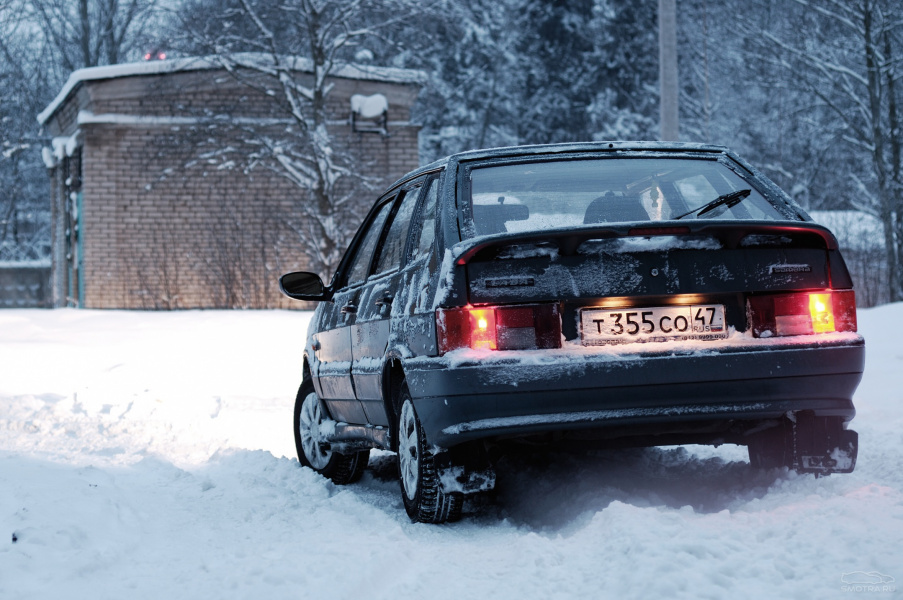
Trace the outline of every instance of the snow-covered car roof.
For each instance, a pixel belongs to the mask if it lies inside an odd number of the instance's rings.
[[[659,152],[667,154],[674,153],[707,153],[728,155],[746,168],[752,171],[753,168],[725,147],[716,145],[684,142],[636,141],[596,141],[499,147],[465,151],[447,156],[423,166],[397,181],[393,185],[418,176],[424,173],[437,170],[453,163],[496,158],[510,158],[585,152]]]
[[[730,153],[726,147],[716,145],[684,142],[636,141],[597,141],[593,142],[580,142],[499,147],[464,151],[447,156],[425,166],[420,169],[426,171],[441,167],[451,161],[466,161],[490,158],[497,158],[551,154],[582,152],[599,152],[614,151],[618,152],[633,151],[658,151],[666,153],[677,152],[691,152]]]

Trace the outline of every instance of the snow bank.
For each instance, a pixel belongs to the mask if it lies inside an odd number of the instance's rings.
[[[903,303],[859,312],[868,347],[866,376],[856,398],[861,447],[856,473],[825,478],[749,470],[742,447],[688,447],[512,457],[500,464],[496,497],[470,500],[461,523],[442,526],[410,524],[401,506],[393,455],[375,452],[361,483],[340,489],[296,463],[290,431],[291,407],[300,376],[300,352],[310,314],[285,311],[195,311],[175,313],[57,310],[0,310],[0,598],[360,598],[755,598],[890,597],[902,575],[899,549],[903,534],[903,356],[896,347]],[[856,573],[877,572],[895,580],[865,590]]]

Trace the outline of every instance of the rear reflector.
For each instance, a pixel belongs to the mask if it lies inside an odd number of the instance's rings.
[[[843,332],[853,332],[857,330],[855,295],[852,290],[833,291],[829,290],[822,292],[755,296],[748,299],[748,317],[753,336],[760,337],[806,335],[838,331]]]
[[[493,350],[513,350],[558,348],[561,344],[561,324],[557,304],[544,304],[540,305],[442,309],[437,309],[437,331],[440,354],[459,348],[467,348]]]

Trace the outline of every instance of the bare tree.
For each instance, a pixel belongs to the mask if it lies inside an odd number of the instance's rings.
[[[42,99],[51,87],[48,75],[43,69],[35,68],[34,63],[44,58],[40,44],[33,40],[31,24],[26,17],[18,0],[0,2],[0,183],[0,261],[17,261],[46,260],[49,243],[49,208],[46,204],[46,177],[40,154],[42,140],[33,117],[41,107]]]
[[[50,242],[50,209],[48,205],[48,180],[40,149],[48,143],[34,117],[52,99],[71,72],[78,68],[117,63],[127,55],[139,49],[156,25],[157,0],[0,0],[0,183],[0,260],[47,260]]]
[[[852,202],[855,207],[881,218],[884,228],[884,243],[890,301],[903,300],[903,187],[901,155],[903,148],[903,132],[900,128],[899,90],[903,57],[903,6],[893,0],[794,0],[811,23],[811,33],[804,38],[788,39],[768,31],[759,32],[760,39],[766,44],[772,63],[791,75],[793,84],[812,98],[811,110],[819,113],[824,128],[833,130],[848,146],[850,159],[861,158],[870,172],[856,178],[857,198]]]
[[[660,107],[661,123],[661,140],[679,140],[678,103],[678,68],[677,45],[677,21],[676,0],[659,0],[658,7],[660,77],[661,103]]]
[[[145,41],[144,35],[153,24],[153,17],[157,11],[157,0],[26,0],[25,5],[30,17],[39,26],[48,45],[53,49],[55,62],[67,72],[80,68],[119,63],[127,54]]]
[[[354,166],[353,156],[339,144],[330,130],[329,96],[334,76],[361,73],[350,61],[356,46],[365,38],[382,36],[388,29],[415,14],[419,9],[413,0],[291,0],[277,4],[247,0],[237,0],[229,7],[222,9],[218,21],[223,27],[213,32],[184,24],[191,32],[195,45],[202,48],[237,80],[273,99],[273,104],[291,123],[290,127],[246,129],[248,143],[257,148],[250,159],[273,166],[301,190],[299,206],[303,221],[296,226],[300,241],[307,251],[310,268],[328,275],[336,268],[346,245],[356,229],[361,208],[361,189],[373,183],[364,178]]]

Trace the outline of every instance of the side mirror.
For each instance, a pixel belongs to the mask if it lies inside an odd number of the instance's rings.
[[[280,279],[280,288],[283,293],[291,298],[299,300],[316,301],[325,301],[331,299],[331,295],[325,287],[321,279],[318,274],[307,272],[293,272],[283,275]]]

